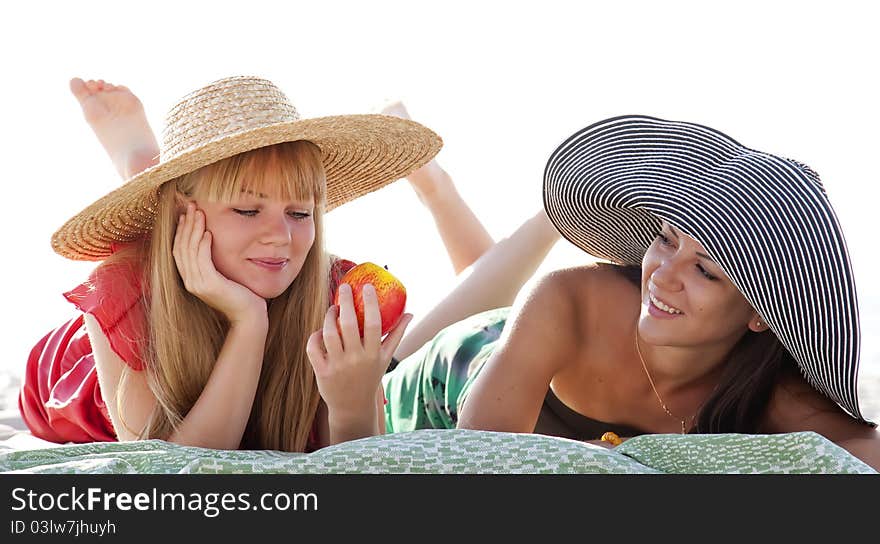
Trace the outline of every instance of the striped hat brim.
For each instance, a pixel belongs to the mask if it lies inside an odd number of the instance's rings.
[[[543,191],[545,210],[562,236],[591,255],[620,264],[640,265],[663,220],[700,242],[795,359],[808,382],[858,420],[864,421],[857,399],[860,329],[858,303],[851,263],[840,224],[817,174],[802,163],[747,148],[715,129],[691,123],[664,120],[645,116],[621,116],[598,122],[573,134],[552,153],[545,168]]]

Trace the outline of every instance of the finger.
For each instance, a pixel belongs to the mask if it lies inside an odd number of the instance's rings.
[[[339,331],[337,325],[338,307],[334,305],[327,310],[322,330],[322,335],[324,344],[328,356],[335,358],[340,356],[343,352],[343,342],[339,335]]]
[[[206,230],[203,234],[199,244],[196,256],[197,270],[197,276],[203,283],[206,278],[217,272],[213,264],[211,246],[212,248],[212,236],[211,232]]]
[[[351,286],[348,284],[342,284],[339,288],[339,318],[343,344],[348,351],[357,347],[361,346],[360,333],[356,312],[354,305],[354,300]]]
[[[198,254],[198,247],[201,241],[204,230],[204,225],[201,212],[190,205],[188,208],[188,214],[191,227],[189,233],[189,237],[187,241],[190,253],[194,257]]]
[[[327,358],[324,350],[322,329],[311,334],[307,342],[306,351],[316,375],[322,375],[327,366]]]
[[[381,330],[382,326],[377,294],[372,284],[368,284],[363,287],[362,291],[364,312],[364,337],[363,346],[368,347],[379,346],[381,339]]]
[[[201,212],[197,209],[193,208],[191,211],[191,229],[189,233],[189,238],[187,242],[188,246],[188,257],[190,260],[190,267],[195,279],[200,282],[204,280],[204,275],[199,265],[199,250],[202,243],[203,237],[205,230]]]
[[[199,281],[197,259],[197,253],[193,246],[193,240],[195,236],[196,227],[194,206],[191,204],[186,207],[186,212],[184,216],[181,251],[187,274],[187,278],[190,284]]]
[[[189,250],[189,244],[193,228],[191,209],[187,206],[182,213],[182,219],[179,223],[178,229],[179,233],[180,246],[181,256],[185,256]]]
[[[186,253],[185,242],[188,238],[186,215],[182,213],[179,217],[172,250],[173,255],[182,279],[186,283],[189,277],[189,271],[185,254]]]
[[[391,358],[397,349],[407,327],[414,315],[406,313],[399,321],[397,325],[390,331],[382,343],[382,347],[380,351],[381,355],[381,360],[389,364]]]

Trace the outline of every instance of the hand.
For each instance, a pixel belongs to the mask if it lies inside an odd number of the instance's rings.
[[[211,232],[205,229],[204,212],[195,208],[194,203],[188,203],[185,214],[180,216],[173,244],[173,254],[177,268],[187,290],[211,307],[221,312],[233,324],[243,322],[257,315],[267,317],[266,301],[248,288],[225,277],[217,271],[213,263],[211,250],[212,238]]]
[[[403,314],[397,324],[389,332],[383,342],[381,338],[381,319],[377,297],[374,287],[368,284],[363,287],[364,311],[364,338],[360,337],[351,288],[347,283],[339,287],[339,307],[331,306],[327,311],[322,329],[314,332],[310,337],[307,346],[307,353],[314,370],[320,394],[327,406],[330,422],[354,427],[372,425],[376,422],[376,396],[380,381],[412,318],[412,314]]]

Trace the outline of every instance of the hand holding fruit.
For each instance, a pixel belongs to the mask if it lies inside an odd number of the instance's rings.
[[[339,302],[328,309],[322,329],[314,332],[308,340],[307,353],[314,370],[320,395],[327,405],[331,426],[338,425],[351,429],[372,429],[377,419],[375,406],[376,394],[381,379],[411,319],[411,314],[395,317],[397,323],[382,341],[382,318],[377,290],[370,284],[360,285],[362,305],[362,321],[358,318],[352,287],[345,282],[338,288],[335,300]],[[362,323],[363,338],[361,334],[360,323]]]

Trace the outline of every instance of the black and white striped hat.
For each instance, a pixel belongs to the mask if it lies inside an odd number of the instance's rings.
[[[700,242],[794,357],[808,382],[862,422],[857,396],[857,378],[860,347],[860,332],[857,296],[850,261],[841,227],[817,174],[799,162],[746,148],[721,132],[701,125],[642,116],[622,116],[601,121],[575,133],[559,146],[549,158],[544,175],[544,206],[551,220],[564,237],[591,255],[617,263],[640,265],[663,220]]]

